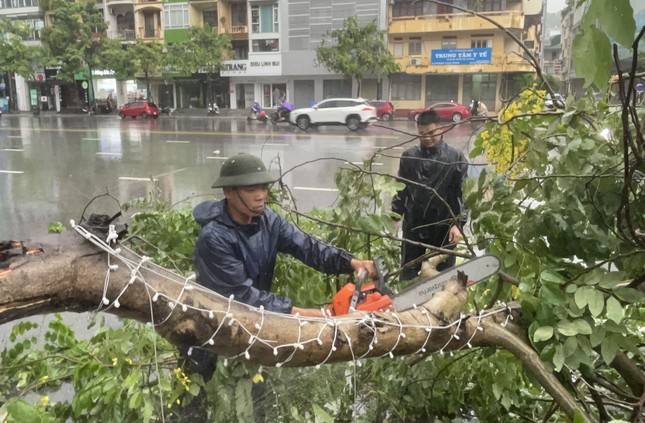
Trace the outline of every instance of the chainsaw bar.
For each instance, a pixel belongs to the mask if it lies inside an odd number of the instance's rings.
[[[427,279],[417,282],[393,297],[394,308],[398,312],[404,311],[423,304],[430,300],[434,294],[443,290],[445,283],[451,280],[457,280],[458,276],[458,272],[464,272],[468,279],[468,286],[478,283],[495,274],[500,270],[501,264],[500,260],[496,257],[491,255],[484,255],[470,260],[461,264],[446,270],[437,275]]]

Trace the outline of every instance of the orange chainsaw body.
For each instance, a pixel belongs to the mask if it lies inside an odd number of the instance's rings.
[[[383,294],[377,290],[374,283],[370,282],[362,285],[360,289],[361,291],[355,308],[357,311],[370,312],[381,312],[389,310],[393,310],[393,304],[391,298],[387,295]],[[350,306],[352,298],[356,290],[356,285],[353,283],[346,283],[335,295],[332,300],[332,304],[328,309],[329,315],[338,316],[350,313]]]

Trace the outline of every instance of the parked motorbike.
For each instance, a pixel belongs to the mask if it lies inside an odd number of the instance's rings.
[[[268,117],[266,112],[262,109],[261,105],[257,102],[254,102],[251,108],[251,115],[247,117],[247,121],[250,122],[254,120],[258,120],[264,123],[268,122]]]
[[[277,107],[276,111],[271,115],[271,122],[275,125],[280,122],[289,122],[289,116],[290,112],[296,108],[290,103],[285,101],[282,105]]]
[[[221,113],[220,112],[218,105],[215,103],[209,103],[208,106],[207,111],[207,115],[210,116],[217,116]]]
[[[168,115],[172,114],[173,111],[171,107],[170,106],[166,106],[161,108],[161,113],[164,114],[168,114]]]

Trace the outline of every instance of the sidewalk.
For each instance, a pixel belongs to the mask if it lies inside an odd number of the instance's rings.
[[[220,115],[216,116],[208,116],[206,108],[195,108],[191,109],[177,109],[170,114],[163,114],[159,115],[164,118],[209,118],[207,119],[219,118],[238,119],[247,117],[251,111],[247,109],[220,109]],[[31,111],[22,111],[2,112],[2,116],[6,117],[19,116],[42,117],[74,117],[87,116],[88,114],[81,111],[67,110],[61,112],[51,111],[41,111],[38,115],[34,115]],[[90,116],[94,118],[118,118],[118,110],[110,113],[103,113],[91,114]]]

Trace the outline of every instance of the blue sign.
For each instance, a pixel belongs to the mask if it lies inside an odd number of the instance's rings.
[[[431,64],[435,65],[452,64],[456,65],[479,64],[490,64],[492,59],[492,48],[469,48],[465,49],[444,49],[432,50],[431,55]]]

